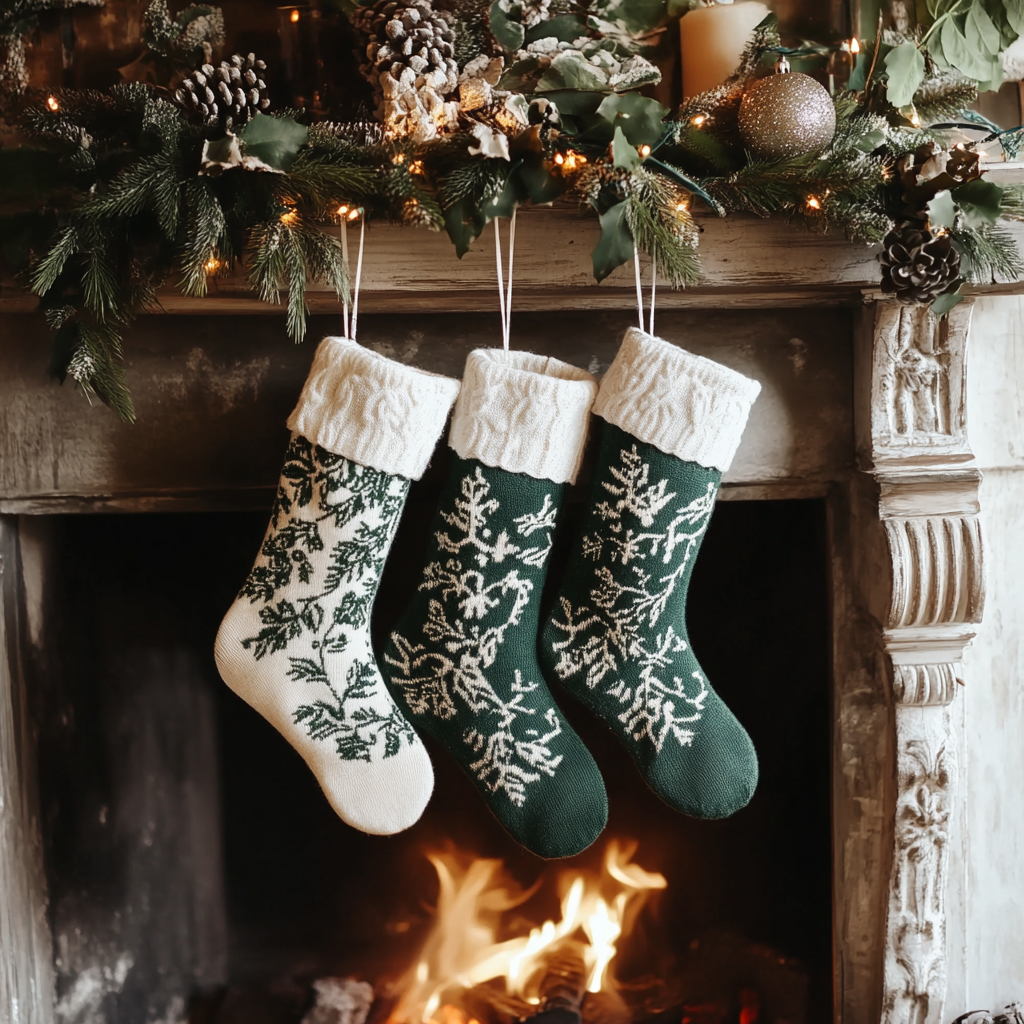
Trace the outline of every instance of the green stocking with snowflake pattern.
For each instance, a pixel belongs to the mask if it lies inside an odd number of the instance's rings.
[[[666,803],[688,815],[721,819],[744,807],[753,795],[758,775],[756,753],[746,732],[711,687],[690,646],[685,623],[686,596],[693,565],[713,511],[722,472],[729,467],[760,385],[736,372],[633,328],[629,330],[600,390],[593,410],[604,419],[587,510],[563,585],[541,636],[541,662],[547,678],[568,690],[605,720],[630,752],[649,785]]]
[[[417,595],[394,629],[384,653],[384,670],[391,693],[415,725],[440,741],[467,773],[505,829],[524,846],[541,857],[567,857],[588,847],[607,823],[607,803],[603,783],[594,761],[552,700],[536,659],[539,606],[554,529],[566,482],[576,478],[597,383],[589,374],[559,361],[525,353],[483,350],[470,353],[449,440],[456,455],[436,516],[426,564]]]
[[[391,835],[418,820],[432,792],[433,772],[423,745],[386,690],[370,647],[369,616],[383,566],[412,480],[422,475],[460,387],[457,381],[394,363],[348,340],[327,338],[320,346],[298,404],[288,423],[292,433],[271,520],[255,564],[220,628],[214,653],[222,679],[279,731],[305,759],[341,819],[367,833]]]

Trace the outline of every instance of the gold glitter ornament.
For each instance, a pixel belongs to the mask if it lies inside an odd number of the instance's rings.
[[[738,117],[739,130],[747,148],[760,157],[777,159],[820,153],[832,142],[836,127],[835,108],[827,90],[807,74],[789,72],[789,63],[783,59],[778,65],[776,74],[755,81],[742,97]]]

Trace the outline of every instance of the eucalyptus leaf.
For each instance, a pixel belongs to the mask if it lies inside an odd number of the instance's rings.
[[[991,57],[989,66],[990,70],[990,76],[986,79],[979,82],[979,91],[998,91],[1002,84],[1004,75],[1002,62],[999,56]]]
[[[1024,0],[1003,0],[1003,4],[1008,24],[1019,36],[1024,34]]]
[[[951,194],[953,199],[959,206],[968,225],[976,228],[995,223],[1000,218],[1004,189],[992,182],[979,178],[958,187]]]
[[[562,15],[548,20],[542,21],[525,31],[525,43],[529,44],[538,40],[548,38],[555,38],[561,42],[571,42],[587,34],[587,29],[583,20],[575,15]]]
[[[667,0],[614,0],[610,3],[599,1],[589,11],[602,20],[620,22],[628,33],[636,35],[643,35],[658,27],[665,19],[667,12]]]
[[[258,112],[237,134],[244,147],[246,155],[253,156],[276,169],[286,171],[291,167],[300,149],[307,142],[308,128],[287,117],[272,117]]]
[[[469,249],[473,241],[481,234],[487,219],[483,213],[475,209],[470,198],[466,197],[459,200],[446,209],[443,214],[446,230],[456,249],[456,254],[460,259]]]
[[[925,65],[924,56],[914,42],[907,41],[890,51],[885,58],[885,66],[888,74],[887,99],[893,106],[900,108],[912,103],[914,96],[924,79]]]
[[[566,51],[556,56],[535,87],[537,92],[542,92],[566,89],[585,91],[604,90],[609,88],[608,78],[593,67],[575,51]]]
[[[610,208],[600,216],[601,238],[592,253],[592,259],[595,279],[599,282],[605,279],[615,269],[634,257],[634,243],[625,217],[626,207],[625,202],[620,202]]]
[[[952,292],[948,292],[937,297],[932,303],[930,307],[933,314],[938,317],[944,315],[961,302],[965,298],[959,289]]]
[[[615,167],[631,171],[639,165],[640,159],[638,152],[627,140],[620,126],[616,126],[611,146],[611,155]]]
[[[951,228],[955,226],[957,207],[949,190],[941,190],[927,204],[929,224],[934,228]]]
[[[990,75],[988,61],[973,49],[957,25],[955,19],[951,18],[942,23],[941,40],[944,56],[951,65],[967,77],[975,81],[987,81]]]
[[[532,90],[532,83],[538,76],[541,64],[539,57],[531,56],[522,60],[516,61],[503,73],[497,84],[497,89],[518,92],[528,88]]]
[[[1001,38],[998,30],[988,14],[980,3],[972,3],[968,10],[965,26],[965,32],[968,43],[978,52],[993,56],[999,53],[1001,48]]]
[[[544,164],[542,155],[531,153],[524,160],[517,172],[518,179],[522,182],[528,197],[533,204],[540,205],[551,203],[561,195],[565,188],[565,179],[560,175],[551,173]]]
[[[656,100],[639,95],[636,91],[623,94],[613,94],[606,97],[598,108],[597,113],[610,124],[616,127],[620,127],[628,142],[634,146],[653,145],[659,140],[664,130],[663,119],[670,111]]]
[[[519,50],[523,45],[525,37],[525,29],[522,24],[511,19],[501,5],[501,0],[494,0],[489,10],[489,23],[492,34],[499,44],[506,49],[513,52]]]

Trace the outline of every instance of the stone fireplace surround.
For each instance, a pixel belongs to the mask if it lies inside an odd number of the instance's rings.
[[[701,352],[762,380],[764,390],[722,494],[723,499],[824,498],[827,503],[832,597],[833,804],[835,1019],[843,1024],[940,1024],[969,1009],[995,1008],[1024,995],[1024,827],[1018,805],[1023,788],[1024,552],[1018,526],[1024,519],[1024,303],[1013,285],[992,283],[937,323],[927,312],[903,308],[878,294],[872,251],[793,231],[782,224],[733,218],[704,223],[705,286],[680,293],[660,290],[656,332]],[[0,1022],[52,1024],[53,952],[40,859],[31,729],[26,712],[19,615],[31,616],[32,554],[21,545],[23,517],[56,512],[265,508],[276,480],[280,413],[273,395],[301,382],[313,348],[289,349],[277,318],[248,344],[198,345],[196,335],[235,333],[233,314],[267,314],[238,281],[229,279],[205,300],[163,299],[167,312],[196,315],[141,319],[128,342],[129,381],[139,403],[140,423],[130,428],[44,379],[46,331],[24,294],[0,291],[0,922]],[[458,264],[444,238],[379,228],[369,233],[362,313],[448,313],[444,329],[420,330],[415,317],[366,318],[362,340],[388,355],[457,375],[467,334],[479,345],[497,338],[496,301],[489,234]],[[554,313],[529,319],[528,337],[513,327],[513,342],[603,371],[608,342],[571,335],[571,312],[633,309],[631,269],[595,288],[588,271],[595,226],[570,214],[536,211],[520,217],[513,310]],[[759,319],[789,309],[797,329],[782,345],[759,338]],[[332,297],[313,292],[311,311],[337,313]],[[730,310],[732,335],[723,334],[714,317]]]

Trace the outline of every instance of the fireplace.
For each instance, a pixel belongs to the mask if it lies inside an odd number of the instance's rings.
[[[0,473],[6,702],[0,712],[5,781],[0,862],[10,898],[0,917],[18,955],[0,954],[24,1024],[299,1022],[313,1003],[315,979],[352,976],[374,985],[373,1024],[394,1018],[404,972],[415,969],[438,903],[437,856],[457,874],[487,859],[529,897],[493,920],[497,939],[525,940],[548,919],[557,930],[573,874],[600,879],[611,842],[665,887],[652,888],[610,960],[618,993],[589,993],[579,1010],[587,1024],[753,1021],[938,1024],[976,1002],[995,1004],[1018,993],[969,985],[971,975],[991,980],[965,951],[968,852],[963,713],[953,699],[970,679],[961,656],[983,612],[977,478],[963,417],[969,304],[940,325],[862,294],[858,269],[811,270],[841,258],[815,239],[786,254],[795,268],[778,288],[730,279],[726,249],[712,237],[709,260],[725,269],[721,291],[665,296],[656,332],[757,378],[764,386],[699,559],[688,612],[692,638],[711,680],[752,734],[761,759],[761,786],[751,806],[727,822],[692,822],[662,807],[597,721],[565,699],[565,710],[597,758],[610,792],[611,824],[594,848],[569,863],[545,864],[511,845],[454,765],[435,748],[436,794],[418,826],[389,840],[358,835],[339,823],[290,747],[216,679],[212,636],[258,547],[285,444],[284,420],[307,370],[312,350],[282,345],[278,319],[244,315],[248,299],[225,292],[209,307],[238,316],[143,318],[127,351],[141,422],[130,428],[44,382],[39,355],[44,329],[37,320],[12,313],[0,380],[4,461]],[[390,291],[367,295],[359,340],[385,354],[456,376],[469,349],[494,342],[497,319],[465,310],[493,306],[485,273],[470,266],[466,292],[429,297],[394,269],[375,276],[372,247],[368,276]],[[522,218],[523,274],[512,342],[601,372],[630,322],[628,281],[590,290],[564,268],[550,281],[530,255],[544,234]],[[442,454],[413,493],[381,590],[373,629],[381,641],[411,582],[444,466]],[[512,1024],[523,1007],[447,989],[430,1018],[441,1024]],[[336,329],[335,317],[313,317],[313,338]],[[515,998],[542,1000],[536,976]],[[597,885],[609,914],[621,891]],[[551,214],[561,237],[583,230]]]
[[[263,534],[263,512],[38,517],[21,534],[48,562],[43,631],[33,643],[28,677],[39,736],[39,799],[56,959],[58,1006],[68,1020],[161,1020],[182,1001],[216,1021],[243,1020],[241,1006],[258,1000],[268,1021],[298,1024],[315,978],[355,974],[392,1002],[432,926],[463,939],[490,921],[496,942],[523,937],[546,919],[562,923],[558,902],[575,878],[597,879],[610,855],[614,872],[583,894],[582,924],[550,943],[552,955],[601,945],[600,919],[590,939],[586,927],[593,914],[625,932],[604,942],[616,950],[594,1010],[624,1022],[686,1012],[709,1024],[737,1021],[745,999],[763,1021],[807,1022],[829,1017],[832,1002],[828,642],[824,506],[820,500],[724,503],[715,518],[693,586],[691,624],[703,665],[755,739],[761,758],[760,790],[748,810],[725,822],[701,822],[675,814],[650,793],[610,733],[581,708],[566,708],[606,777],[611,807],[609,827],[592,849],[570,861],[546,864],[511,842],[445,752],[432,747],[438,782],[427,814],[411,831],[389,838],[361,836],[338,821],[302,761],[265,721],[221,685],[209,655],[217,625]],[[414,491],[381,591],[375,628],[382,638],[412,586],[444,459]],[[441,955],[433,969],[453,984],[498,953],[482,940],[453,963]],[[463,884],[454,912],[434,923],[439,884],[428,854]],[[660,881],[639,918],[646,891],[617,883],[630,859]],[[534,987],[506,996],[489,1020],[502,1024],[538,994]],[[495,914],[496,890],[537,885],[534,896]],[[439,1007],[411,997],[396,1020],[438,1019]],[[474,902],[469,871],[495,865],[483,894]],[[482,1024],[492,983],[467,996]],[[536,975],[548,954],[541,952],[521,968]],[[600,1005],[620,991],[636,1005]]]

